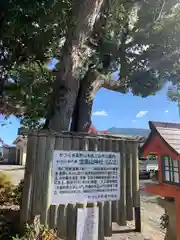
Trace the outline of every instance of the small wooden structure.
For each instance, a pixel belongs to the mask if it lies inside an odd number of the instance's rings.
[[[151,131],[149,136],[144,144],[141,148],[140,152],[143,157],[147,157],[149,155],[154,155],[155,159],[158,159],[158,168],[159,172],[158,177],[159,182],[173,183],[179,183],[179,176],[178,174],[179,170],[178,165],[179,167],[180,151],[180,124],[169,123],[157,122],[151,122],[150,120],[149,124]],[[167,170],[167,166],[171,167],[171,159],[176,160],[174,161],[173,161],[175,169],[174,168]],[[171,173],[168,171],[172,170],[173,172]]]
[[[151,185],[145,188],[146,190],[156,195],[160,195],[161,196],[170,198],[174,198],[176,202],[176,229],[177,239],[180,240],[180,229],[179,225],[180,221],[180,124],[171,123],[155,122],[149,122],[150,128],[151,128],[151,132],[147,140],[143,146],[141,150],[141,154],[145,157],[149,155],[152,151],[157,157],[158,161],[158,184]]]
[[[75,205],[71,204],[55,206],[50,204],[51,171],[52,155],[54,150],[71,150],[119,152],[121,156],[120,185],[120,200],[111,202],[100,202],[96,204],[99,206],[99,240],[103,240],[105,236],[112,236],[112,222],[116,222],[119,226],[126,226],[127,221],[133,221],[135,217],[135,229],[130,229],[133,231],[141,232],[140,207],[139,176],[138,161],[138,144],[136,140],[132,138],[123,138],[107,135],[103,135],[67,133],[57,134],[44,131],[40,131],[38,132],[33,132],[29,134],[25,133],[28,137],[27,150],[27,155],[23,195],[21,210],[21,226],[25,223],[32,220],[33,216],[40,215],[41,223],[46,224],[51,228],[57,228],[58,235],[64,239],[71,240],[75,240],[76,232],[76,223],[77,207],[87,207],[92,206],[92,203],[78,204]]]

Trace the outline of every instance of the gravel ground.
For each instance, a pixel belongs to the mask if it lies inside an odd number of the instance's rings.
[[[132,240],[130,239],[137,240],[163,240],[164,238],[164,233],[160,228],[160,216],[164,213],[163,209],[159,206],[157,205],[156,200],[156,196],[149,194],[143,190],[144,184],[150,183],[152,181],[148,180],[140,180],[141,198],[141,210],[142,228],[142,232],[141,234],[137,233],[131,233],[115,234],[110,238],[106,238],[109,240]],[[0,165],[0,170],[7,172],[12,178],[12,180],[14,184],[18,184],[20,180],[24,177],[24,169],[22,166],[8,165]],[[120,227],[114,224],[113,227],[114,230],[118,230],[121,228]],[[135,223],[130,222],[127,227],[134,227],[133,224]]]

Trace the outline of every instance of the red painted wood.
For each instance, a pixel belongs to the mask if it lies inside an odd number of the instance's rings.
[[[161,184],[162,180],[162,170],[161,159],[161,155],[166,154],[173,158],[172,159],[176,160],[177,158],[180,159],[180,156],[175,153],[161,138],[155,131],[154,133],[150,139],[149,140],[147,144],[145,144],[142,155],[144,156],[142,157],[146,157],[151,153],[156,153],[158,157],[158,159],[159,179],[158,179]]]

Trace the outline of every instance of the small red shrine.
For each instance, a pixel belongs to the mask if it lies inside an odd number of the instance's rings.
[[[172,123],[158,122],[154,122],[150,121],[149,124],[151,131],[148,138],[144,144],[141,149],[141,156],[146,157],[149,155],[156,155],[158,162],[158,184],[153,184],[145,188],[145,190],[150,192],[156,195],[161,195],[159,196],[174,198],[176,203],[176,231],[177,239],[180,240],[180,124]]]
[[[93,134],[108,134],[108,131],[107,130],[101,131],[97,131],[95,127],[92,125],[91,125],[89,129],[88,133]]]

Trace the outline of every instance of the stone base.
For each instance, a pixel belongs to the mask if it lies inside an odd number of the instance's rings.
[[[177,240],[176,231],[176,208],[175,201],[173,201],[169,199],[170,200],[163,198],[165,199],[159,198],[158,199],[158,203],[161,207],[165,209],[165,214],[166,212],[169,218],[168,221],[168,225],[166,230],[166,234],[164,239],[167,240]]]

